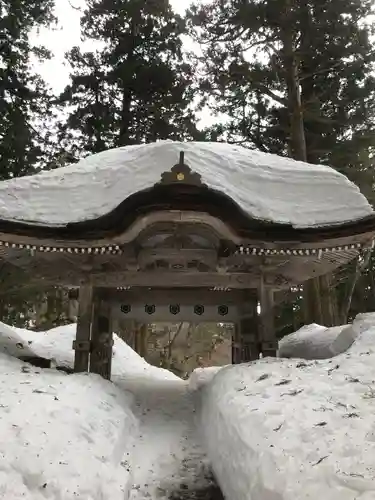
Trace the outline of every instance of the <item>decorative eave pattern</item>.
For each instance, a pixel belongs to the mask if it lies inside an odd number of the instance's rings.
[[[371,244],[365,243],[356,243],[331,247],[295,249],[287,248],[271,249],[249,246],[235,246],[233,253],[236,255],[268,256],[289,256],[293,257],[304,256],[315,256],[320,257],[325,253],[330,253],[345,252],[349,250],[362,250],[374,247],[375,239]],[[66,247],[60,246],[49,246],[14,243],[7,241],[0,241],[0,247],[3,246],[7,248],[28,250],[32,253],[37,252],[51,253],[86,254],[98,255],[102,254],[121,255],[124,250],[118,245],[113,245],[94,247],[89,246],[85,247],[71,246]]]
[[[370,246],[367,244],[360,243],[336,246],[334,247],[310,248],[298,249],[272,249],[249,247],[239,246],[235,254],[246,255],[252,255],[256,256],[260,255],[273,256],[279,255],[288,256],[316,256],[320,257],[324,253],[333,253],[342,252],[350,250],[360,250],[369,248],[373,248],[375,239],[373,240]]]
[[[121,247],[117,245],[113,245],[96,247],[72,247],[74,246],[65,247],[36,245],[17,243],[12,243],[8,241],[0,241],[0,247],[3,246],[7,248],[18,249],[23,249],[27,250],[31,252],[56,253],[83,254],[95,254],[93,255],[106,254],[119,255],[123,253],[123,251]]]

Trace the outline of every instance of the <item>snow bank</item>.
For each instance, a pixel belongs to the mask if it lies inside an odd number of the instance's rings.
[[[221,366],[211,366],[213,367],[196,368],[191,374],[188,380],[188,387],[190,391],[195,391],[200,389],[208,383],[212,381],[215,376],[223,367]]]
[[[150,188],[161,179],[161,174],[177,163],[180,151],[184,151],[187,164],[202,176],[202,181],[211,188],[223,192],[235,201],[249,216],[273,222],[286,223],[299,227],[332,225],[360,219],[373,213],[372,208],[356,186],[341,174],[326,166],[312,165],[224,143],[159,141],[151,144],[130,146],[114,149],[87,157],[76,164],[31,176],[0,182],[0,219],[22,221],[32,224],[55,226],[97,218],[113,210],[125,199],[136,192]]]
[[[325,359],[333,357],[348,350],[359,334],[358,330],[351,325],[343,325],[329,328],[316,324],[312,324],[303,327],[295,332],[282,338],[279,342],[278,356],[282,358],[301,358],[310,360],[315,359]]]
[[[257,362],[224,368],[217,373],[212,382],[203,388],[200,420],[208,451],[217,477],[226,497],[232,500],[315,500],[319,498],[330,500],[373,500],[375,496],[375,469],[374,465],[375,447],[375,314],[358,316],[352,326],[361,334],[349,350],[332,360],[308,361],[272,359],[268,358]]]
[[[57,365],[73,367],[72,343],[76,330],[76,324],[55,328],[45,332],[35,332],[0,324],[0,373],[0,435],[6,437],[0,444],[0,456],[4,459],[0,465],[0,498],[31,500],[69,500],[76,499],[89,500],[143,498],[138,491],[140,478],[144,478],[146,492],[151,477],[157,487],[161,480],[154,477],[156,473],[176,461],[175,455],[170,457],[166,446],[169,438],[172,444],[182,441],[186,450],[185,421],[180,415],[177,423],[173,423],[166,407],[185,394],[186,383],[168,371],[150,365],[119,338],[115,336],[113,367],[115,385],[94,375],[66,375],[55,370],[39,369],[4,354],[38,356],[54,360]],[[149,418],[151,409],[139,405],[147,397],[152,400],[163,417],[166,411],[166,421],[160,421],[158,412],[147,430],[142,419]],[[154,430],[151,425],[158,425],[164,434],[153,437]],[[157,457],[164,457],[160,468]],[[147,454],[153,457],[145,463]],[[174,398],[169,401],[170,393]]]
[[[30,357],[35,356],[35,353],[31,347],[32,339],[27,338],[24,334],[25,330],[19,329],[8,325],[4,323],[0,322],[0,352],[8,354],[11,356],[19,358],[22,357]],[[35,333],[35,337],[39,334]]]
[[[317,324],[313,324],[304,326],[295,332],[282,338],[279,342],[278,357],[283,358],[298,358],[310,360],[325,359],[331,358],[347,351],[356,339],[361,331],[359,324],[363,325],[365,319],[365,315],[359,315],[357,319],[361,318],[361,322],[357,321],[355,327],[351,325],[344,325],[328,328]],[[224,367],[220,366],[213,366],[211,367],[197,368],[191,374],[188,380],[189,389],[193,391],[198,390],[213,380],[214,376]],[[372,314],[370,319],[374,320]]]
[[[95,500],[106,498],[113,500],[123,500],[130,486],[129,466],[123,455],[130,456],[136,422],[130,410],[131,397],[97,376],[77,375],[70,376],[51,370],[39,370],[6,355],[0,353],[0,434],[3,438],[0,442],[0,498],[8,500],[43,500],[47,499],[70,500],[74,499]]]
[[[73,368],[74,360],[74,352],[72,348],[72,344],[76,334],[76,324],[66,325],[54,328],[44,332],[36,332],[29,330],[12,327],[0,322],[0,351],[4,352],[16,357],[37,356],[52,360],[59,366]],[[130,379],[135,378],[138,382],[142,376],[146,381],[150,379],[157,380],[175,380],[179,378],[169,371],[150,365],[132,349],[121,339],[114,333],[114,341],[112,371],[114,377],[126,377]]]

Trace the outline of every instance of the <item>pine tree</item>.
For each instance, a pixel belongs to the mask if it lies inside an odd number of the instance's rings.
[[[193,91],[193,72],[182,51],[182,37],[185,32],[185,24],[182,18],[174,14],[167,0],[90,0],[81,22],[84,39],[100,46],[96,51],[84,52],[77,48],[73,49],[67,57],[72,69],[71,82],[61,97],[61,104],[72,109],[61,129],[61,137],[66,145],[73,144],[72,155],[90,152],[97,152],[110,147],[166,139],[190,139],[196,134],[195,121],[192,109]]]
[[[228,115],[228,120],[211,131],[219,138],[224,138],[266,151],[292,156],[296,159],[326,163],[344,172],[368,194],[373,183],[372,159],[375,142],[374,113],[375,81],[373,74],[375,52],[371,39],[372,32],[365,19],[372,13],[373,1],[345,0],[338,2],[319,2],[315,0],[265,0],[259,1],[213,0],[210,4],[191,8],[190,19],[196,36],[204,47],[201,63],[206,75],[200,84],[207,101],[207,94],[214,111]],[[323,321],[327,324],[342,320],[336,307],[329,277],[325,277],[305,287],[309,293],[304,301],[312,315],[307,321]]]
[[[31,70],[30,59],[32,55],[36,56],[42,59],[48,57],[48,52],[40,47],[34,47],[30,41],[30,31],[38,27],[47,25],[52,22],[53,18],[52,14],[53,0],[2,0],[0,7],[0,111],[1,118],[0,127],[0,179],[28,174],[41,164],[43,160],[43,149],[48,137],[44,131],[43,122],[47,119],[50,109],[49,97],[41,78]]]
[[[201,65],[205,75],[201,82],[202,94],[209,98],[213,112],[222,113],[228,116],[228,120],[217,127],[218,137],[240,142],[273,153],[298,156],[291,145],[290,122],[290,110],[288,106],[288,70],[294,70],[300,87],[300,97],[305,135],[307,161],[327,163],[346,173],[358,182],[358,176],[371,169],[367,158],[372,155],[375,139],[375,79],[373,73],[375,58],[375,47],[371,39],[373,29],[366,21],[374,6],[373,0],[343,0],[339,2],[321,2],[317,0],[264,0],[258,1],[214,0],[210,3],[191,9],[190,20],[195,36],[203,46]],[[285,51],[288,36],[290,40],[291,53]],[[368,177],[364,177],[363,187],[365,190]]]

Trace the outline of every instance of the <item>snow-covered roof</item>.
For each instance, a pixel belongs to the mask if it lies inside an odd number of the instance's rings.
[[[71,223],[95,219],[110,212],[131,195],[151,187],[160,180],[161,174],[177,163],[181,151],[185,152],[185,161],[192,170],[200,174],[205,185],[227,195],[250,217],[276,223],[283,223],[302,228],[336,225],[361,219],[373,213],[372,208],[356,186],[341,174],[326,166],[308,164],[226,143],[161,141],[156,143],[121,147],[87,157],[76,164],[31,176],[0,182],[0,220],[19,221],[35,225],[62,226]]]

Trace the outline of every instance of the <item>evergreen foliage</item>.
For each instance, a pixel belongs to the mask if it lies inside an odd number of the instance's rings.
[[[193,6],[189,15],[191,31],[203,48],[200,64],[204,75],[200,83],[202,100],[210,104],[212,111],[228,116],[227,121],[213,128],[211,132],[215,137],[242,143],[269,152],[293,156],[290,129],[290,111],[288,107],[288,71],[295,58],[295,76],[300,86],[301,109],[306,139],[307,160],[313,163],[326,163],[347,174],[363,188],[367,195],[372,193],[372,158],[375,140],[375,82],[374,71],[375,53],[370,20],[374,5],[372,0],[343,0],[336,2],[309,0],[214,0],[206,4]],[[285,50],[290,39],[292,54]]]
[[[192,104],[194,94],[193,83],[193,71],[182,50],[182,38],[185,32],[185,21],[173,12],[168,2],[164,0],[90,0],[82,20],[83,38],[99,48],[89,52],[83,52],[76,46],[68,55],[68,60],[72,68],[71,83],[60,97],[61,104],[69,109],[67,121],[62,125],[60,134],[65,148],[72,147],[72,156],[90,152],[98,152],[111,147],[154,141],[160,139],[190,140],[197,135]]]
[[[74,47],[65,57],[71,68],[70,82],[61,95],[53,98],[40,77],[30,66],[30,57],[49,58],[48,51],[31,43],[30,32],[53,22],[53,0],[3,0],[0,5],[0,179],[23,175],[74,161],[80,157],[113,147],[165,139],[180,140],[226,140],[264,151],[301,158],[292,130],[302,116],[307,161],[328,164],[349,176],[371,201],[375,201],[373,192],[374,178],[373,160],[375,141],[375,46],[372,18],[375,0],[212,0],[192,6],[185,19],[173,12],[168,0],[88,0],[81,22],[84,47]],[[358,270],[363,261],[352,263],[336,274],[332,287],[338,300],[338,318],[344,322],[347,311],[350,317],[359,312],[374,310],[374,277],[375,261],[373,255],[360,276]],[[53,291],[24,292],[21,306],[10,297],[2,298],[2,317],[20,325],[39,308],[34,304],[48,301],[48,321],[52,322],[65,298],[47,300]],[[302,289],[297,287],[289,295],[289,300],[278,301],[277,320],[280,335],[292,330],[304,323]],[[199,110],[209,108],[217,117],[217,124],[201,132],[198,125]],[[183,43],[188,35],[201,45],[195,55],[187,54]],[[57,142],[52,121],[55,114],[60,114]],[[351,307],[346,311],[354,278],[358,280],[352,296]]]
[[[0,180],[30,173],[45,163],[47,151],[46,145],[49,141],[48,129],[44,126],[50,115],[50,97],[40,76],[31,70],[29,59],[33,56],[42,59],[49,57],[48,51],[41,47],[34,47],[30,41],[30,33],[39,27],[49,25],[53,20],[52,12],[53,0],[1,0],[0,5],[0,127]]]

